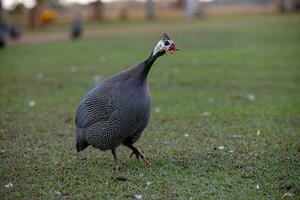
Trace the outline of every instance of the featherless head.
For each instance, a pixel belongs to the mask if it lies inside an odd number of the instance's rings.
[[[165,54],[172,53],[172,54],[178,50],[180,50],[179,49],[173,41],[173,39],[172,41],[167,33],[163,33],[161,39],[157,44],[154,49],[152,55],[160,55],[160,56]]]

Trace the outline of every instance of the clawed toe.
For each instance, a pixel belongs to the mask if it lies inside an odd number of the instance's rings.
[[[140,158],[144,161],[145,165],[149,165],[151,164],[149,159],[137,148],[131,144],[124,144],[132,150],[132,152],[130,156],[131,158],[134,154],[138,160]]]
[[[144,161],[145,165],[151,165],[151,164],[150,160],[146,157],[144,157],[146,156],[142,157],[143,161]]]
[[[144,154],[139,151],[133,151],[130,156],[131,158],[134,154],[138,160],[140,158],[144,161],[145,165],[150,165],[151,163],[149,159],[150,158],[147,158]]]

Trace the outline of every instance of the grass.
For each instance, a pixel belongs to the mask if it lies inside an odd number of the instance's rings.
[[[1,161],[0,174],[1,185],[0,190],[1,199],[132,199],[135,194],[140,194],[146,199],[300,199],[300,145],[299,141],[300,131],[300,36],[300,15],[265,15],[265,16],[214,18],[200,21],[172,23],[129,24],[121,27],[121,31],[109,35],[72,42],[55,42],[38,45],[14,45],[0,51],[0,96],[0,150]],[[98,75],[104,78],[125,69],[146,58],[157,41],[159,33],[168,30],[182,50],[175,55],[162,57],[155,64],[150,72],[149,81],[152,97],[152,114],[150,124],[137,144],[152,161],[152,167],[145,167],[142,162],[128,156],[132,153],[124,147],[117,148],[123,166],[121,174],[129,181],[117,181],[113,172],[113,160],[110,152],[101,152],[91,147],[78,156],[74,149],[74,114],[81,98],[94,82],[94,77]],[[11,182],[14,186],[8,189],[3,186]],[[35,106],[29,107],[29,101],[35,101]]]

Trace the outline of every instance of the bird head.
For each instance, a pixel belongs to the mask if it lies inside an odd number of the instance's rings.
[[[172,54],[180,49],[176,46],[176,45],[170,38],[167,33],[163,33],[161,39],[157,44],[154,49],[152,55],[157,55],[159,56],[170,53]]]

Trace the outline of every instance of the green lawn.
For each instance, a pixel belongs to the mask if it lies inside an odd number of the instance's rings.
[[[87,38],[74,42],[69,41],[30,45],[14,45],[0,51],[0,159],[0,199],[132,199],[134,195],[142,195],[144,199],[281,199],[300,199],[300,15],[266,15],[266,16],[211,18],[186,23],[182,22],[134,23],[113,26],[103,25],[99,28],[117,30],[111,34],[95,38]],[[149,82],[152,98],[152,114],[150,123],[137,145],[153,163],[150,167],[145,167],[142,161],[129,157],[131,151],[123,146],[117,149],[123,167],[121,173],[128,181],[118,181],[113,172],[113,161],[111,153],[89,148],[79,155],[75,154],[74,141],[74,115],[81,98],[94,83],[96,78],[103,78],[125,69],[145,59],[155,45],[162,31],[170,32],[181,51],[174,55],[161,57],[154,65],[149,76]],[[14,186],[9,188],[4,186],[10,183]]]

